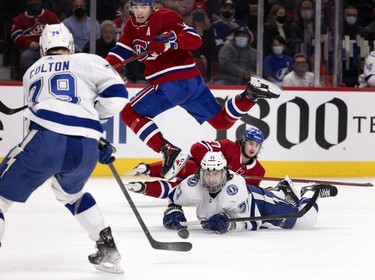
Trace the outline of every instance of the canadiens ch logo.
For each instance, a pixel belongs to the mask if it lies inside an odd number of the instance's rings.
[[[133,42],[134,49],[136,54],[144,53],[147,49],[148,45],[147,41],[139,39],[135,39]],[[143,61],[143,60],[147,59],[148,56],[147,56],[139,58],[139,61]]]

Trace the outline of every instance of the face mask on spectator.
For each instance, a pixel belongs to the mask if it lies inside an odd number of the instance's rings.
[[[205,17],[205,13],[203,12],[194,12],[193,15],[193,19],[197,21],[204,21]]]
[[[78,8],[74,10],[74,15],[79,18],[80,18],[84,16],[86,12],[86,10],[82,8]]]
[[[283,16],[278,16],[276,17],[276,21],[281,24],[284,24],[286,22],[287,16],[285,15]]]
[[[345,18],[346,22],[350,25],[354,25],[356,23],[357,19],[357,17],[353,16],[348,16],[346,17]]]
[[[221,13],[222,17],[226,19],[231,19],[234,15],[235,14],[229,11],[225,11]]]
[[[42,3],[32,3],[28,5],[27,6],[27,13],[30,15],[39,15],[41,13],[42,9]]]
[[[273,46],[272,49],[274,53],[274,54],[279,55],[283,53],[283,47],[281,46]]]
[[[242,48],[246,47],[248,43],[249,39],[250,38],[246,37],[239,36],[234,38],[235,44],[237,47]]]
[[[308,65],[305,63],[295,63],[293,66],[294,71],[298,74],[301,75],[305,74],[306,73],[308,69]]]
[[[310,20],[312,17],[312,11],[310,10],[303,10],[305,11],[301,11],[301,15],[302,19],[306,20]]]

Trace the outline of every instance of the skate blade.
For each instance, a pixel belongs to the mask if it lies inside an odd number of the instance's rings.
[[[172,180],[185,165],[187,162],[189,158],[189,154],[181,152],[180,152],[178,156],[176,158],[171,169],[165,174],[164,178],[168,180]]]
[[[124,272],[120,266],[119,264],[115,264],[106,263],[102,264],[94,265],[95,268],[100,271],[109,273],[118,274],[123,274]]]
[[[282,90],[280,87],[269,81],[257,76],[252,76],[250,82],[253,86],[259,90],[266,91],[273,94],[275,96],[273,97],[278,97],[281,95],[282,91]]]

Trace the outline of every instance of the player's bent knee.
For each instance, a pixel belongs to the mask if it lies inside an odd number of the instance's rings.
[[[304,215],[300,218],[298,218],[296,223],[294,227],[296,229],[308,229],[312,228],[316,225],[317,221],[317,210],[314,208],[312,208]]]
[[[138,114],[132,107],[130,103],[127,103],[126,105],[121,112],[121,117],[123,121],[126,125],[130,127],[134,121],[135,120],[137,119],[139,115]]]

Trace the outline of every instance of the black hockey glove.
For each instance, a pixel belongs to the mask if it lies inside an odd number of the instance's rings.
[[[178,230],[182,228],[180,222],[185,222],[187,221],[184,215],[184,213],[181,207],[181,206],[171,203],[165,211],[164,214],[163,220],[163,224],[165,228],[170,229]]]

